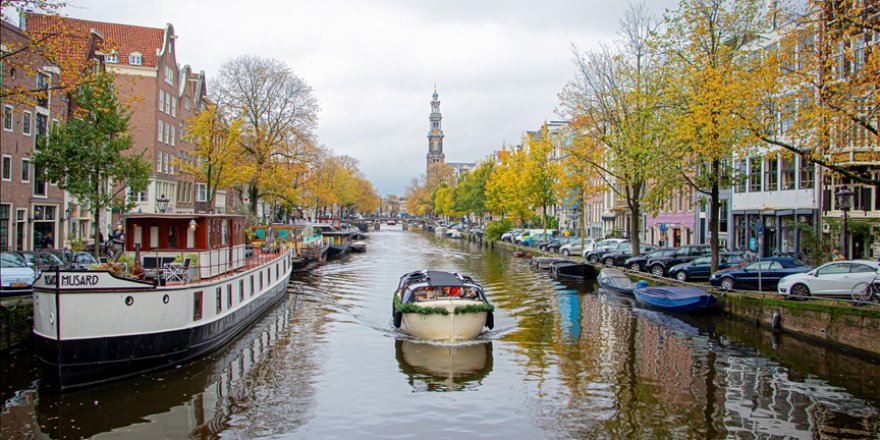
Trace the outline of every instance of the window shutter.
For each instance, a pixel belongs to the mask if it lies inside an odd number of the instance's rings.
[[[831,206],[831,192],[828,188],[823,190],[822,201],[822,210],[823,212],[827,212],[830,210]]]

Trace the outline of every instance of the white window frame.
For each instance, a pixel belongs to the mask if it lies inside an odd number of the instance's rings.
[[[157,129],[157,142],[162,142],[163,130],[163,126],[164,122],[160,119],[158,120]]]
[[[128,60],[130,65],[136,66],[140,66],[143,65],[143,56],[141,53],[137,52],[133,52],[128,55]]]
[[[33,114],[29,111],[23,111],[22,118],[22,134],[26,136],[31,136],[32,132],[33,124]]]
[[[170,124],[164,124],[163,137],[163,141],[165,144],[169,144],[170,138]]]
[[[174,76],[173,70],[171,66],[165,66],[165,82],[168,84],[173,86],[174,82],[173,76]]]
[[[176,117],[176,101],[177,101],[176,97],[170,94],[169,93],[168,98],[169,100],[170,98],[171,110],[171,115]]]
[[[159,92],[159,103],[158,107],[160,112],[164,112],[165,100],[165,94],[164,90],[160,89]]]
[[[195,198],[196,202],[207,202],[207,189],[206,184],[202,183],[196,183],[195,192]]]
[[[170,126],[170,143],[172,146],[176,146],[176,127],[173,127],[175,126],[169,124]]]
[[[161,172],[162,166],[162,162],[163,158],[162,153],[157,151],[156,171],[157,173],[160,172]]]
[[[31,179],[30,178],[30,171],[31,165],[30,160],[26,158],[22,158],[21,163],[21,183],[30,183]],[[27,173],[26,179],[25,177],[25,173]]]
[[[14,123],[14,107],[9,105],[4,105],[3,112],[3,129],[6,131],[13,131]],[[9,123],[7,127],[7,114]]]
[[[105,63],[113,63],[115,64],[119,62],[119,57],[117,52],[110,52],[112,53],[105,54],[105,55],[104,59]]]
[[[13,158],[11,155],[3,154],[2,157],[2,161],[0,161],[0,178],[2,178],[2,181],[12,181],[13,169]],[[3,167],[7,160],[9,165],[9,172],[8,176],[2,175]]]

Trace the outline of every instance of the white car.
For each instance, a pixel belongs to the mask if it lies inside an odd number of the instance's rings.
[[[870,282],[876,278],[880,269],[880,262],[864,260],[852,260],[830,262],[808,272],[786,276],[779,281],[778,288],[778,294],[802,297],[808,297],[812,295],[821,296],[834,296],[849,297],[852,289],[859,282]]]
[[[0,297],[6,297],[30,295],[33,291],[32,288],[35,278],[35,274],[34,270],[30,268],[22,257],[16,254],[9,252],[4,252],[0,254]]]
[[[562,255],[566,256],[573,255],[580,255],[582,251],[580,238],[571,243],[566,244],[560,247],[559,251]],[[591,251],[593,250],[593,244],[594,242],[592,238],[584,238],[584,249]]]

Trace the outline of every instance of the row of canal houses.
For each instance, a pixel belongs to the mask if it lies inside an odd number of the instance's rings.
[[[205,73],[180,62],[175,47],[178,36],[171,24],[158,28],[92,21],[22,12],[17,25],[2,20],[2,39],[5,62],[2,66],[2,86],[4,90],[2,106],[2,178],[0,196],[0,251],[66,247],[76,240],[91,244],[96,226],[106,238],[119,223],[120,210],[104,211],[97,226],[88,208],[50,182],[44,181],[31,162],[38,139],[47,135],[50,126],[66,120],[71,112],[71,100],[59,85],[65,84],[58,64],[29,50],[14,56],[10,52],[27,45],[36,36],[64,32],[69,46],[59,57],[65,62],[79,63],[85,68],[100,68],[113,73],[120,101],[131,105],[130,134],[134,140],[131,152],[145,151],[144,156],[154,164],[148,187],[142,192],[127,191],[128,200],[134,203],[134,212],[227,212],[241,199],[231,191],[218,191],[214,207],[207,207],[205,185],[176,169],[174,160],[191,161],[194,145],[184,139],[187,119],[195,115],[208,99]],[[7,98],[7,91],[15,87],[46,90],[45,96],[27,100]],[[13,59],[17,56],[26,56],[25,61]]]
[[[852,258],[878,259],[880,253],[880,234],[880,187],[846,181],[797,155],[785,154],[777,147],[764,146],[751,157],[730,157],[732,168],[741,178],[735,186],[722,189],[719,240],[721,248],[733,251],[750,250],[761,256],[807,254],[808,233],[814,237],[822,235],[835,241]],[[639,219],[642,242],[659,246],[675,246],[710,243],[708,202],[703,195],[689,188],[672,191],[657,214],[645,214]],[[556,205],[553,215],[560,219],[559,226],[574,231],[580,229],[580,215],[585,216],[585,237],[630,237],[632,229],[631,218],[624,199],[610,189],[588,200],[582,207],[577,201]],[[846,144],[836,146],[838,164],[880,179],[880,163],[876,159],[880,146],[876,144],[878,137],[864,134],[845,137]],[[556,147],[555,154],[560,158],[568,136],[565,121],[547,123],[548,134]],[[880,32],[874,32],[872,36],[859,36],[853,41],[851,50],[869,51],[880,47]],[[777,49],[779,36],[775,33],[762,41],[762,49]],[[792,125],[781,114],[777,119],[777,129],[783,134]],[[850,233],[842,234],[831,225],[842,225],[845,214]],[[533,138],[542,136],[542,129],[525,133]],[[614,186],[614,176],[606,175],[605,180]],[[603,185],[602,178],[597,176],[595,185]],[[857,68],[858,63],[850,63],[847,68]],[[850,195],[841,198],[841,191]]]

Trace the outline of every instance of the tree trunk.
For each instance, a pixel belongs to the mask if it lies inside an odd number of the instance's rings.
[[[631,234],[632,252],[632,256],[636,257],[640,256],[640,225],[639,218],[641,214],[640,200],[636,196],[631,202]]]
[[[257,212],[257,206],[259,190],[256,186],[250,185],[248,188],[248,192],[250,199],[251,197],[249,209],[252,215],[256,216]]]
[[[94,246],[93,253],[96,259],[99,259],[100,255],[100,213],[101,207],[99,203],[94,203],[94,215],[95,223],[94,242]],[[96,199],[100,199],[100,186],[99,175],[95,174],[94,179],[95,191]]]
[[[720,191],[721,169],[721,164],[720,160],[716,159],[712,161],[712,172],[714,177],[711,188],[710,193],[709,226],[710,234],[711,261],[712,273],[716,272],[719,267],[719,226],[720,204],[719,195]]]

